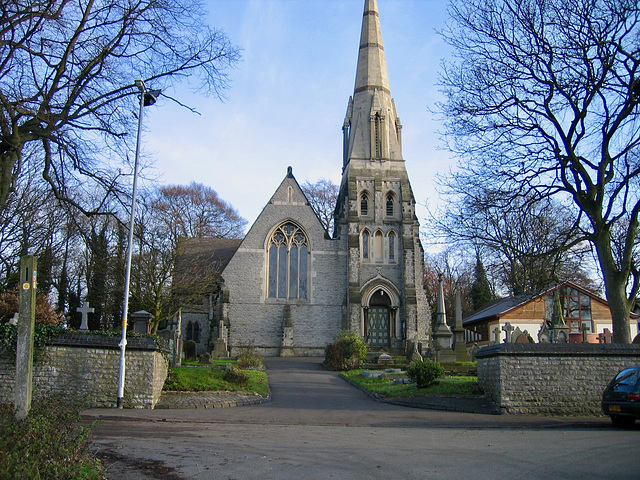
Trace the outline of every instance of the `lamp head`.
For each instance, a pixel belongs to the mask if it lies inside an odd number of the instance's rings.
[[[143,79],[139,78],[138,77],[135,81],[135,85],[137,86],[140,91],[144,93],[146,89]]]

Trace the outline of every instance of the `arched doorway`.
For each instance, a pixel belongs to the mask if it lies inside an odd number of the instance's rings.
[[[388,294],[382,289],[377,289],[370,298],[368,308],[365,315],[366,319],[365,324],[366,333],[366,338],[370,347],[377,348],[389,347],[391,338],[392,327],[391,323],[391,300]]]

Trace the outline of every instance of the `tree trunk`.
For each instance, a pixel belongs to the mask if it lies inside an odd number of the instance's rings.
[[[14,171],[20,155],[21,148],[19,149],[9,145],[4,141],[0,143],[0,211],[3,211],[7,201],[10,192],[13,186],[13,181],[15,173]]]
[[[611,246],[609,240],[605,239],[599,243],[596,239],[594,243],[604,279],[606,296],[612,316],[613,338],[613,343],[631,343],[630,326],[630,315],[633,303],[628,297],[626,291],[629,275],[619,271],[611,253]]]

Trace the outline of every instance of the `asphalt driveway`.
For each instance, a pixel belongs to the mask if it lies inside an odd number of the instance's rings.
[[[607,418],[571,418],[476,414],[413,408],[375,401],[340,378],[337,373],[325,371],[316,358],[267,358],[266,362],[271,386],[271,401],[263,404],[238,408],[146,410],[91,409],[84,412],[86,419],[98,419],[91,446],[105,462],[110,480],[167,479],[338,479],[402,478],[407,479],[456,479],[467,476],[477,480],[498,478],[557,479],[633,479],[640,469],[637,447],[640,442],[640,429],[624,431],[612,428]]]

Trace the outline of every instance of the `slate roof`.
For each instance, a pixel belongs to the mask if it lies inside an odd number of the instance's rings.
[[[189,284],[183,280],[188,277],[208,277],[221,275],[224,270],[242,243],[242,239],[213,238],[187,238],[180,241],[174,269],[174,285]]]

